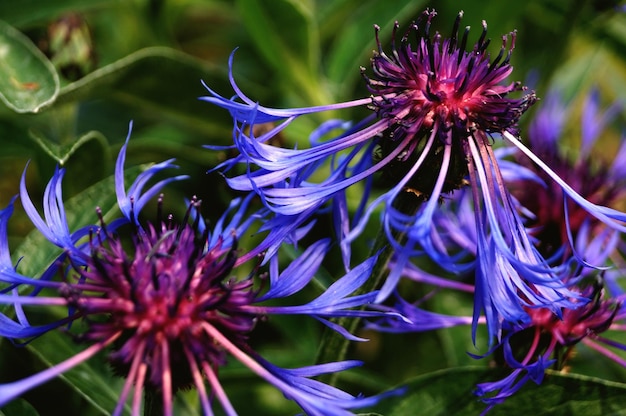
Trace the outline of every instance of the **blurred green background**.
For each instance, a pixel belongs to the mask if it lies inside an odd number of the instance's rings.
[[[228,57],[235,48],[234,75],[246,95],[268,106],[285,107],[320,105],[368,96],[358,67],[367,66],[375,45],[373,24],[381,26],[381,39],[388,46],[394,21],[404,26],[428,7],[438,10],[433,27],[447,36],[459,10],[465,11],[463,24],[472,26],[471,42],[480,35],[482,19],[488,22],[492,54],[499,50],[501,36],[517,29],[513,79],[529,84],[541,98],[552,87],[558,87],[576,111],[567,129],[576,145],[580,103],[592,86],[600,89],[604,106],[626,95],[626,15],[618,2],[599,0],[458,1],[294,0],[129,0],[27,0],[17,1],[0,0],[0,205],[4,207],[17,191],[25,163],[30,160],[26,182],[33,198],[37,202],[57,163],[67,168],[63,189],[73,221],[95,221],[95,205],[109,208],[115,203],[110,181],[116,155],[127,134],[130,120],[134,122],[126,165],[131,166],[176,158],[181,172],[193,178],[168,188],[166,202],[168,210],[180,213],[184,208],[180,198],[198,195],[208,218],[216,219],[233,196],[218,173],[205,173],[229,154],[202,149],[202,144],[230,145],[232,122],[227,112],[197,99],[207,93],[200,80],[224,96],[233,94],[228,82]],[[352,347],[349,357],[366,360],[364,368],[341,377],[341,385],[353,393],[373,394],[417,376],[452,367],[473,366],[488,367],[488,360],[474,361],[465,351],[475,352],[467,327],[427,334],[397,335],[366,334],[372,341]],[[53,414],[62,396],[68,414],[93,415],[110,414],[121,386],[103,362],[94,361],[26,396],[29,402],[17,401],[5,414]],[[321,330],[316,324],[288,317],[260,324],[251,340],[270,361],[283,366],[309,365],[314,360]],[[385,411],[389,414],[445,414],[445,401],[467,401],[456,413],[478,414],[483,407],[470,395],[474,383],[494,378],[482,369],[433,376],[445,386],[437,390],[430,378],[419,386],[425,393],[419,406]],[[280,393],[235,363],[220,374],[236,408],[243,415],[278,415],[298,413],[298,408],[283,400]],[[78,349],[64,334],[50,335],[20,351],[0,340],[0,381],[12,380],[59,361]],[[23,252],[38,253],[38,260],[20,266],[23,273],[40,273],[53,252],[42,244],[19,208],[9,226],[11,247],[16,248],[16,260]],[[572,371],[619,382],[626,382],[626,371],[582,348],[572,364]],[[285,145],[293,146],[326,117],[358,118],[366,114],[366,109],[308,117],[284,134]],[[442,294],[432,306],[449,313],[471,313],[471,300]],[[594,389],[582,382],[548,387],[560,392],[594,398]],[[195,414],[198,406],[194,391],[179,394],[176,414]],[[522,396],[505,408],[498,408],[492,414],[520,414],[520,403],[530,403]],[[608,148],[614,148],[620,129],[608,133]],[[326,268],[338,271],[337,257],[331,257]],[[549,389],[529,389],[530,394],[546,395]],[[450,387],[459,385],[460,393],[456,397]]]

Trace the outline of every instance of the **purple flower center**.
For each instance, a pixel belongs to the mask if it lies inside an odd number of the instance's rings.
[[[404,174],[421,153],[426,137],[434,133],[442,143],[449,143],[455,148],[445,192],[461,187],[467,174],[466,160],[469,153],[464,142],[478,130],[485,133],[515,132],[519,118],[536,100],[534,92],[518,99],[507,98],[508,94],[524,89],[518,82],[502,85],[513,69],[509,62],[514,45],[515,33],[511,33],[511,42],[507,47],[507,36],[503,37],[499,55],[492,61],[487,50],[490,40],[486,39],[487,29],[483,21],[483,32],[471,51],[464,51],[468,41],[469,27],[465,31],[458,45],[458,30],[462,16],[460,12],[454,24],[451,38],[443,40],[438,32],[433,37],[429,33],[431,22],[436,13],[428,10],[405,33],[397,49],[395,41],[398,25],[394,28],[392,52],[389,56],[383,51],[376,26],[378,51],[372,59],[374,76],[370,78],[364,75],[370,91],[374,94],[372,106],[380,118],[389,120],[390,127],[380,143],[382,156],[388,155],[399,146],[405,147],[398,157],[395,166],[390,166],[391,180],[396,180]],[[414,179],[411,185],[421,193],[429,194],[433,181],[423,177]],[[434,146],[426,164],[441,165],[441,147]],[[409,40],[409,35],[415,35],[416,45],[414,49]]]
[[[223,248],[221,242],[207,249],[207,233],[199,234],[197,224],[176,226],[170,223],[156,227],[149,225],[146,230],[136,230],[130,249],[118,237],[92,238],[91,254],[85,268],[74,267],[77,273],[75,283],[69,283],[63,294],[88,323],[88,328],[81,338],[93,342],[102,342],[119,333],[109,358],[115,371],[124,376],[134,377],[132,366],[139,360],[146,365],[146,381],[154,388],[163,389],[163,374],[171,374],[173,391],[193,382],[191,369],[206,366],[213,368],[225,364],[225,351],[206,331],[207,324],[218,330],[235,344],[243,345],[254,326],[256,317],[241,308],[251,304],[256,294],[251,279],[237,281],[228,277],[236,260],[235,247]]]
[[[559,359],[556,364],[560,369],[569,357],[572,348],[583,339],[588,337],[595,338],[601,333],[608,330],[621,306],[621,302],[615,299],[607,298],[601,285],[596,284],[580,291],[581,295],[590,297],[592,301],[576,309],[563,309],[562,320],[555,316],[553,312],[545,308],[526,308],[531,320],[528,328],[513,336],[510,341],[514,350],[523,351],[525,356],[522,361],[525,364],[542,355],[547,357],[552,355]]]

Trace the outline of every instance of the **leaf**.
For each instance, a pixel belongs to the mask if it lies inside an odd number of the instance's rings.
[[[177,50],[165,47],[150,47],[141,49],[110,64],[95,70],[84,77],[62,88],[57,101],[60,104],[106,96],[130,104],[141,110],[134,114],[128,114],[129,119],[148,112],[163,120],[168,118],[185,125],[207,133],[213,138],[219,132],[225,141],[231,143],[231,124],[227,120],[227,113],[197,99],[200,95],[206,95],[206,91],[201,84],[201,79],[216,90],[230,90],[226,77],[225,69],[218,73],[200,60]]]
[[[277,0],[269,2],[264,2],[257,0],[240,0],[238,4],[240,13],[255,45],[268,64],[272,66],[283,79],[290,81],[290,85],[286,86],[289,90],[293,87],[297,87],[300,94],[305,94],[310,104],[321,104],[322,93],[318,87],[319,43],[316,28],[313,21],[313,12],[309,3],[289,0]]]
[[[103,415],[109,415],[117,403],[121,389],[122,379],[114,377],[108,368],[105,360],[99,359],[97,356],[58,376],[65,382],[69,388],[88,402],[94,410]],[[68,334],[58,331],[51,331],[41,340],[46,342],[32,342],[27,348],[48,367],[58,364],[85,349],[85,345],[74,342]],[[129,405],[126,410],[129,411]]]
[[[41,51],[23,34],[4,22],[0,21],[0,98],[9,108],[18,113],[36,113],[54,101],[59,91],[59,77],[53,65]]]
[[[40,414],[34,408],[25,400],[21,399],[17,399],[4,406],[0,410],[0,416],[36,416]]]
[[[90,131],[86,133],[69,145],[62,146],[52,141],[35,131],[32,130],[29,132],[31,137],[42,149],[46,153],[57,163],[63,167],[69,158],[80,148],[87,143],[93,141],[99,143],[102,148],[106,148],[108,144],[106,139],[99,131]]]
[[[279,71],[284,71],[292,65],[297,65],[297,61],[310,68],[315,66],[319,51],[315,48],[316,44],[314,39],[315,33],[311,17],[311,9],[306,7],[306,2],[296,2],[288,0],[279,0],[271,2],[263,2],[256,0],[240,0],[238,4],[242,17],[247,28],[251,33],[255,44],[267,61]],[[280,31],[272,30],[280,27]]]
[[[522,415],[547,416],[626,415],[626,384],[611,382],[595,378],[571,374],[565,374],[549,371],[540,386],[528,381],[519,391],[503,403],[495,406],[489,411],[488,416],[509,416]],[[490,370],[471,368],[453,368],[418,377],[406,383],[408,390],[404,395],[391,397],[383,401],[373,410],[386,416],[415,415],[478,415],[487,407],[472,393],[477,383],[500,379],[508,374],[498,370]]]
[[[621,98],[626,90],[626,66],[623,59],[612,54],[610,50],[602,45],[592,43],[581,37],[575,44],[577,54],[571,58],[565,65],[555,71],[555,75],[552,83],[565,92],[564,98],[571,100],[577,93],[586,93],[589,88],[595,87],[603,91],[603,96],[611,100]]]
[[[359,67],[367,63],[372,51],[376,48],[373,25],[380,25],[383,38],[390,38],[393,25],[396,20],[402,24],[412,17],[413,13],[419,12],[425,2],[421,0],[408,1],[397,7],[391,7],[385,2],[371,0],[365,4],[361,1],[344,2],[344,8],[349,10],[350,14],[345,17],[349,20],[341,22],[342,30],[336,31],[336,25],[331,25],[333,32],[333,39],[327,59],[327,71],[328,77],[340,90],[339,96],[345,95],[354,85],[356,81],[360,79]],[[336,9],[326,13],[339,13]]]
[[[115,3],[111,0],[94,0],[87,2],[83,0],[57,0],[53,1],[45,0],[21,0],[18,2],[6,1],[0,2],[0,16],[2,16],[3,20],[15,26],[19,26],[31,23],[40,20],[48,21],[57,17],[64,12],[74,12],[90,8],[100,7],[104,4],[109,3]]]

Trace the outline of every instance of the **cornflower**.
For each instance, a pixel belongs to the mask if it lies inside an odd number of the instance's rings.
[[[568,366],[575,355],[577,345],[581,344],[602,354],[626,369],[626,358],[615,351],[626,351],[626,345],[613,339],[606,331],[623,331],[626,327],[626,309],[624,305],[626,293],[622,290],[608,292],[607,287],[613,289],[619,286],[604,280],[604,275],[593,276],[589,268],[584,280],[577,276],[571,287],[572,292],[580,293],[580,297],[592,300],[575,309],[564,309],[560,318],[547,308],[527,308],[530,319],[522,324],[503,323],[501,340],[483,355],[469,354],[476,359],[490,358],[500,366],[510,370],[509,374],[500,380],[479,383],[474,393],[487,405],[483,414],[513,395],[529,381],[541,384],[548,369],[576,371]],[[408,302],[396,293],[394,306],[390,309],[409,319],[402,321],[392,318],[384,318],[370,322],[365,327],[371,330],[394,333],[422,332],[472,324],[476,321],[469,315],[449,315],[430,310],[425,307],[427,299],[442,290],[455,290],[459,293],[476,293],[473,284],[433,275],[410,263],[402,272],[403,277],[435,288],[429,295],[415,303]],[[481,318],[477,323],[481,325],[486,322]],[[612,271],[617,276],[624,272]]]
[[[528,225],[539,249],[546,255],[566,262],[576,258],[574,264],[586,266],[581,269],[574,269],[568,283],[585,298],[592,299],[589,303],[576,309],[565,309],[560,320],[542,308],[527,309],[533,323],[528,327],[511,326],[505,330],[505,336],[501,345],[505,363],[515,371],[501,381],[479,384],[477,392],[491,406],[501,402],[520,388],[528,378],[540,384],[545,367],[553,366],[561,370],[573,353],[573,346],[582,343],[610,358],[620,365],[626,367],[626,360],[603,345],[626,351],[626,345],[600,335],[609,329],[623,330],[626,311],[623,305],[626,295],[616,281],[624,274],[614,262],[624,254],[617,230],[609,227],[571,202],[561,188],[548,181],[549,176],[535,165],[525,163],[526,167],[537,175],[539,181],[518,181],[523,186],[513,191],[519,202],[530,212]],[[567,136],[563,133],[567,117],[571,110],[562,101],[558,91],[554,90],[548,94],[548,98],[533,120],[529,131],[530,149],[563,178],[584,198],[599,205],[613,206],[619,204],[626,194],[623,163],[626,156],[626,142],[622,140],[612,161],[593,155],[592,151],[608,125],[623,108],[618,101],[602,112],[599,111],[599,92],[593,89],[585,98],[582,114],[579,147],[565,152]],[[611,288],[609,296],[605,287]]]
[[[561,274],[568,272],[563,265],[548,264],[529,237],[505,182],[491,143],[498,137],[522,151],[580,206],[611,227],[624,231],[625,214],[586,201],[523,144],[519,138],[517,125],[521,115],[537,100],[533,92],[511,99],[510,94],[526,90],[517,82],[506,83],[513,69],[510,60],[517,33],[503,36],[500,51],[494,59],[488,54],[487,23],[475,44],[467,51],[469,27],[459,35],[462,12],[456,17],[451,36],[445,40],[439,33],[431,34],[431,22],[437,13],[427,9],[396,43],[398,24],[394,29],[391,54],[384,53],[376,26],[377,51],[372,59],[373,76],[364,76],[372,97],[324,106],[280,110],[263,107],[245,95],[236,84],[232,75],[233,55],[229,62],[231,84],[236,94],[234,99],[226,99],[207,87],[211,95],[202,99],[227,109],[234,119],[233,142],[240,154],[218,166],[225,172],[242,162],[247,165],[247,173],[227,179],[228,185],[237,190],[256,191],[267,207],[279,215],[302,215],[337,197],[342,199],[344,190],[359,181],[368,180],[378,172],[392,184],[391,188],[373,201],[359,220],[343,237],[342,244],[348,245],[360,234],[375,208],[384,203],[383,226],[387,236],[398,252],[398,267],[389,274],[377,300],[382,301],[391,293],[400,277],[399,272],[411,257],[425,253],[450,271],[460,272],[467,266],[435,239],[434,216],[446,194],[470,185],[478,237],[476,276],[478,290],[476,320],[482,311],[485,315],[491,337],[499,337],[502,321],[523,323],[529,319],[525,306],[544,306],[558,315],[562,308],[575,308],[581,303],[570,300],[577,297],[565,288]],[[299,117],[313,113],[365,106],[375,111],[337,136],[307,149],[286,149],[273,146],[269,141]],[[310,181],[310,169],[329,159],[332,163],[328,177],[317,184]],[[254,125],[278,121],[277,126],[256,137]],[[399,198],[410,199],[409,208],[399,208]]]
[[[156,173],[174,167],[171,160],[153,166],[140,174],[127,191],[124,184],[124,166],[128,138],[118,156],[114,178],[117,203],[122,215],[107,224],[98,209],[99,223],[70,231],[61,194],[64,169],[57,169],[45,190],[42,217],[32,203],[22,178],[20,197],[25,211],[36,228],[51,242],[62,248],[63,252],[38,279],[19,274],[10,264],[5,224],[12,212],[12,204],[0,212],[0,258],[2,264],[0,280],[8,285],[0,294],[0,303],[14,306],[17,321],[1,313],[2,336],[15,340],[38,336],[43,339],[50,329],[67,323],[77,339],[88,345],[83,351],[38,373],[17,381],[0,384],[0,406],[105,351],[114,372],[126,378],[113,415],[122,415],[130,398],[130,414],[139,416],[144,392],[159,394],[162,399],[162,415],[173,415],[173,397],[180,388],[196,387],[202,414],[213,415],[213,401],[217,400],[228,416],[237,414],[218,378],[218,370],[231,356],[277,388],[310,415],[353,414],[348,410],[374,404],[382,397],[356,397],[311,378],[326,373],[341,371],[360,365],[359,361],[342,361],[285,370],[267,361],[248,344],[248,337],[258,320],[273,314],[303,315],[318,320],[351,339],[361,340],[328,320],[335,317],[373,317],[384,312],[353,310],[373,302],[377,293],[349,296],[367,277],[375,258],[367,260],[339,279],[314,300],[302,305],[274,306],[264,303],[294,295],[309,283],[318,269],[328,248],[328,241],[322,240],[313,244],[280,272],[277,256],[270,259],[268,276],[260,279],[269,282],[268,288],[255,287],[255,272],[244,278],[233,277],[238,259],[237,241],[259,216],[246,214],[251,196],[235,201],[210,231],[199,215],[200,200],[191,199],[183,221],[175,222],[172,216],[163,217],[161,196],[158,205],[158,220],[144,225],[138,219],[147,201],[158,194],[166,183],[185,178],[180,176],[160,180],[143,193],[144,188]],[[67,309],[67,318],[44,326],[29,325],[24,307],[59,307]],[[70,325],[80,319],[85,325]]]
[[[504,177],[512,186],[520,211],[524,213],[534,245],[549,259],[569,264],[568,273],[563,275],[563,282],[575,296],[570,300],[581,304],[574,308],[563,308],[558,317],[548,308],[535,305],[524,306],[529,318],[524,323],[503,322],[501,340],[488,352],[475,358],[483,358],[497,352],[496,362],[511,369],[510,374],[501,380],[478,384],[476,393],[488,405],[487,410],[514,394],[529,380],[541,384],[547,368],[564,369],[575,354],[576,345],[583,344],[626,368],[626,359],[616,351],[626,351],[626,345],[604,334],[608,330],[621,331],[625,328],[626,310],[624,306],[626,294],[619,283],[624,274],[623,261],[624,246],[619,237],[619,233],[571,202],[561,188],[548,181],[550,177],[534,164],[526,163],[519,165],[500,159]],[[586,199],[600,205],[614,206],[622,203],[625,195],[623,159],[626,155],[626,145],[622,139],[613,160],[592,157],[592,149],[622,106],[617,102],[600,113],[598,92],[594,89],[585,99],[582,115],[581,138],[568,143],[579,143],[579,148],[569,147],[566,155],[563,150],[567,137],[563,132],[569,110],[561,100],[557,91],[552,91],[533,119],[530,130],[530,148],[567,180]],[[450,250],[466,256],[468,268],[476,265],[471,259],[477,252],[477,236],[475,223],[471,220],[471,200],[464,191],[458,191],[451,201],[455,205],[439,211],[435,217],[435,226],[439,231],[438,240]],[[445,315],[424,309],[424,300],[411,304],[398,296],[394,309],[410,320],[402,322],[386,318],[367,324],[370,329],[391,332],[415,332],[468,324],[471,317]],[[443,289],[479,295],[478,286],[473,285],[467,274],[451,279],[428,273],[415,264],[407,264],[402,271],[402,277],[436,288],[430,296]],[[511,157],[510,149],[499,149],[498,157]]]
[[[483,354],[468,354],[477,359],[491,358],[495,363],[510,370],[509,374],[500,380],[478,383],[475,393],[487,406],[483,414],[513,395],[529,381],[541,384],[548,369],[565,370],[575,354],[576,346],[582,344],[611,359],[619,365],[626,368],[626,358],[615,351],[626,351],[626,345],[604,334],[608,331],[623,331],[626,327],[626,309],[623,304],[626,296],[618,281],[623,275],[623,270],[605,267],[599,271],[597,265],[607,265],[619,249],[618,241],[611,239],[611,245],[597,238],[592,239],[584,232],[578,234],[576,246],[580,248],[580,255],[596,267],[571,268],[569,277],[564,278],[564,283],[575,296],[570,301],[581,303],[575,308],[563,308],[558,316],[547,307],[524,306],[529,319],[521,323],[502,322],[500,339]],[[428,294],[416,302],[408,302],[396,291],[393,298],[394,304],[386,310],[396,312],[406,319],[401,321],[391,317],[383,317],[367,322],[366,329],[394,333],[423,332],[461,326],[471,325],[473,334],[482,326],[489,323],[485,318],[459,314],[447,314],[427,308],[428,300],[443,291],[452,291],[460,297],[468,295],[480,296],[479,287],[472,283],[471,273],[464,273],[454,277],[443,277],[434,272],[428,272],[417,265],[421,258],[417,258],[414,263],[405,264],[400,276],[431,289]],[[471,252],[475,235],[463,231],[471,228],[457,217],[450,221],[453,216],[445,217],[437,216],[459,245]],[[399,266],[393,260],[389,265],[390,270]],[[446,243],[451,244],[453,238],[447,239]],[[591,242],[584,246],[583,239]]]
[[[529,149],[584,198],[598,205],[616,206],[626,197],[626,142],[622,139],[611,161],[608,154],[602,154],[596,145],[608,126],[623,109],[621,102],[615,102],[603,111],[599,110],[599,90],[593,89],[584,99],[581,115],[580,137],[564,134],[567,120],[572,111],[563,101],[558,90],[551,91],[533,119],[528,131]],[[565,260],[573,255],[579,258],[578,249],[572,244],[580,233],[585,233],[596,239],[611,241],[618,237],[618,233],[587,213],[581,206],[572,203],[560,186],[551,181],[547,173],[528,161],[519,151],[513,154],[515,161],[536,176],[538,180],[528,181],[523,179],[510,181],[512,192],[519,202],[531,214],[526,223],[544,256],[560,255]],[[579,239],[587,246],[591,241]],[[572,138],[579,143],[577,147],[573,142]],[[512,180],[517,175],[513,171]]]

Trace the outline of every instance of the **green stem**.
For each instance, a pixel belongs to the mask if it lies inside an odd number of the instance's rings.
[[[365,284],[355,291],[354,295],[364,294],[381,288],[389,273],[388,264],[394,253],[394,249],[389,243],[384,230],[381,226],[371,251],[370,256],[380,252],[371,274]],[[350,341],[330,328],[326,328],[322,337],[316,360],[317,364],[344,360],[347,354]],[[421,204],[412,193],[407,192],[399,195],[394,202],[394,207],[405,214],[411,215],[417,212]],[[351,333],[355,333],[362,319],[342,317],[333,320],[333,322],[342,326]],[[319,380],[332,385],[337,385],[339,373],[320,375]],[[404,242],[406,238],[406,232],[397,232],[393,234],[397,241]]]
[[[162,400],[162,396],[157,390],[150,386],[145,386],[144,393],[144,403],[143,416],[163,416],[164,412]]]

